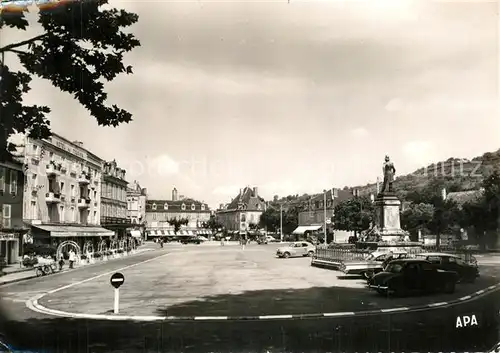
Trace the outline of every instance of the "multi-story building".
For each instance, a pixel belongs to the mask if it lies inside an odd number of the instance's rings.
[[[127,218],[127,187],[128,183],[125,179],[126,171],[118,167],[116,162],[114,159],[113,161],[104,163],[102,177],[101,210],[101,224],[106,228],[114,231],[116,236],[121,237],[126,237],[127,228],[131,225],[130,219]]]
[[[241,234],[246,234],[251,224],[259,224],[261,215],[265,210],[265,200],[258,195],[258,188],[244,187],[240,192],[228,205],[221,209],[217,210],[216,215],[217,221],[225,227],[229,231],[237,232]]]
[[[24,183],[22,163],[18,162],[0,162],[0,207],[2,211],[0,218],[0,252],[1,262],[9,264],[16,263],[21,255],[21,250],[22,238],[25,232],[23,220],[23,205]]]
[[[59,245],[59,251],[67,251],[61,244],[76,248],[78,253],[85,244],[95,246],[100,237],[108,237],[113,234],[100,226],[100,205],[102,160],[84,148],[82,143],[77,141],[72,142],[54,133],[49,139],[37,140],[26,137],[22,154],[25,167],[24,220],[30,227],[29,237],[36,243]]]
[[[135,237],[141,238],[145,230],[146,214],[146,209],[147,189],[140,186],[135,179],[131,186],[127,188],[127,219],[129,219],[134,229],[129,233]]]
[[[177,236],[183,236],[209,234],[209,231],[203,227],[203,223],[210,221],[211,212],[207,204],[193,199],[187,198],[179,200],[176,187],[172,192],[172,200],[147,200],[146,205],[146,218],[147,228],[146,232],[148,237],[174,236],[174,228],[168,221],[174,219],[187,219],[188,224],[182,226],[180,232],[177,233]]]
[[[341,202],[345,201],[354,197],[352,191],[346,190],[332,189],[323,194],[319,194],[312,197],[308,201],[303,203],[302,208],[298,215],[298,228],[292,232],[294,234],[301,235],[310,232],[320,231],[324,233],[325,213],[326,208],[327,234],[335,233],[335,240],[338,241],[353,235],[353,233],[340,231],[338,230],[334,231],[334,225],[332,221],[335,206]],[[326,206],[324,203],[326,197]],[[331,240],[327,238],[327,242]]]

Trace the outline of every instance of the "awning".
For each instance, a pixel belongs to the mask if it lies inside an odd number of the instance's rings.
[[[131,232],[130,230],[130,235],[133,237],[141,238],[141,232],[137,230],[132,230]]]
[[[154,230],[150,230],[149,233],[150,236],[156,236],[156,231]]]
[[[18,241],[19,239],[18,235],[13,233],[6,233],[0,232],[0,241],[5,241],[3,240],[10,241],[8,240],[14,241],[14,240]]]
[[[314,231],[318,230],[323,227],[321,225],[317,225],[315,226],[300,226],[295,229],[292,233],[293,234],[303,234],[308,231]]]
[[[114,236],[114,232],[104,228],[99,227],[69,226],[43,225],[32,225],[32,226],[45,231],[50,232],[50,236],[55,237],[80,237],[103,236]]]

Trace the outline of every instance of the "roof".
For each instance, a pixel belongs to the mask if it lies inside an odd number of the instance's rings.
[[[333,198],[333,203],[331,206],[327,206],[327,208],[332,208],[340,203],[353,198],[354,196],[350,190],[344,190],[336,189],[337,196]],[[303,202],[302,205],[306,208],[308,208],[309,204],[313,204],[316,202],[323,202],[325,196],[322,192],[321,194],[312,195],[310,199]],[[327,189],[326,195],[326,199],[327,203],[332,200],[332,191]]]
[[[483,190],[468,190],[470,191],[451,192],[446,195],[446,200],[450,200],[455,202],[460,206],[468,202],[473,202],[477,201],[481,198],[483,194]]]
[[[419,256],[441,256],[450,257],[459,258],[461,257],[454,254],[442,253],[434,252],[430,252],[428,253],[421,253],[416,255]]]
[[[257,195],[254,194],[254,190],[249,187],[245,187],[231,202],[226,208],[226,210],[239,210],[239,205],[243,205],[243,209],[250,210],[260,210],[264,211],[265,207],[265,200]]]
[[[146,212],[170,212],[174,211],[191,212],[211,212],[207,204],[190,198],[182,200],[175,201],[169,200],[146,200]],[[157,204],[157,209],[155,210],[151,208],[153,204]],[[196,210],[194,211],[191,210],[191,205],[195,205]],[[182,210],[182,203],[186,206],[186,210]],[[204,205],[205,209],[201,211],[201,205]],[[166,210],[164,207],[167,203],[168,207]]]

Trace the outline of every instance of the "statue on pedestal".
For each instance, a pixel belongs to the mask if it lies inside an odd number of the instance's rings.
[[[394,192],[393,187],[394,177],[396,170],[392,161],[391,162],[389,156],[386,155],[385,159],[385,163],[383,165],[383,170],[384,176],[383,183],[381,191],[382,195],[384,193],[390,193]]]

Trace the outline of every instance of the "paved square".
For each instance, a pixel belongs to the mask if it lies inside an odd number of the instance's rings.
[[[276,246],[249,246],[244,252],[238,247],[212,248],[190,247],[155,260],[123,271],[125,282],[120,291],[120,314],[126,315],[195,316],[229,316],[298,314],[371,310],[384,308],[405,307],[444,301],[467,295],[494,283],[491,278],[482,278],[473,285],[459,285],[455,294],[451,295],[442,294],[404,298],[386,298],[366,289],[364,279],[338,279],[339,272],[311,267],[309,258],[277,259],[274,255]],[[77,313],[106,314],[111,313],[113,302],[113,290],[106,276],[46,296],[39,301],[47,308]]]

